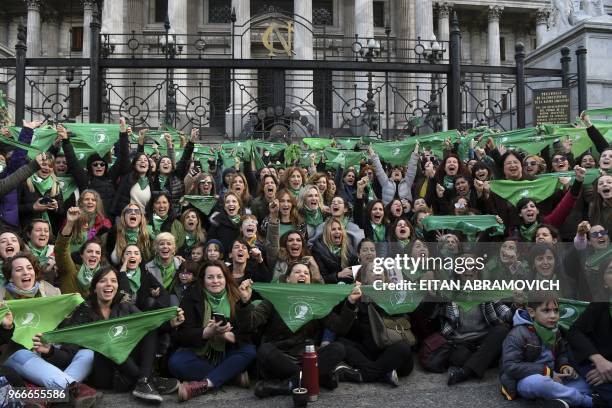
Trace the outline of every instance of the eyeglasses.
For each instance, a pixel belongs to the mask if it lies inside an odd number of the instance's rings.
[[[552,163],[556,164],[566,162],[567,160],[567,158],[562,157],[560,158],[556,158],[552,160]]]
[[[202,180],[198,183],[203,184],[212,184],[212,181],[208,180]]]
[[[536,161],[527,161],[529,162],[525,162],[525,166],[531,167],[532,166],[537,166],[538,164],[538,162]]]
[[[137,208],[129,208],[125,210],[125,214],[141,214],[141,210]]]
[[[106,165],[106,163],[104,162],[94,162],[90,165],[92,165],[92,167],[105,167]]]
[[[604,230],[599,231],[591,232],[590,235],[591,238],[595,238],[604,237],[608,235],[608,231]]]
[[[189,271],[183,271],[179,272],[179,275],[193,275],[193,272]]]

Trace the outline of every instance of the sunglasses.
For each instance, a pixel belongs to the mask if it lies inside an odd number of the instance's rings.
[[[552,163],[559,164],[557,163],[562,163],[567,161],[567,158],[556,158],[552,160]]]
[[[104,162],[94,162],[90,165],[92,165],[92,167],[105,167],[106,165],[106,163]]]
[[[536,161],[528,161],[524,163],[526,164],[525,165],[529,167],[533,166],[537,166],[538,164],[538,162]]]
[[[608,235],[608,231],[604,230],[600,230],[602,231],[591,232],[590,235],[591,238],[595,238],[604,237]]]
[[[137,208],[129,208],[125,210],[125,214],[141,214],[141,210]]]
[[[212,181],[206,180],[202,180],[198,183],[203,184],[212,184]]]

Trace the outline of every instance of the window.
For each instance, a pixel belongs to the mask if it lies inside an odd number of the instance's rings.
[[[230,69],[222,68],[217,68],[215,69],[210,69],[210,100],[212,112],[210,116],[210,127],[222,129],[225,129],[225,118],[226,110],[230,103],[231,87],[230,89],[231,77],[231,73]]]
[[[231,23],[231,0],[209,0],[208,7],[208,19],[209,23]]]
[[[322,26],[324,25],[329,26],[334,24],[333,7],[333,0],[313,0],[312,7],[312,13],[313,25],[318,26]]]
[[[71,51],[74,52],[81,52],[83,48],[83,27],[72,27],[71,30]]]
[[[157,23],[161,22],[165,22],[166,16],[167,16],[168,4],[168,0],[154,0],[155,2],[154,17],[154,22]]]
[[[68,118],[75,118],[81,115],[82,111],[82,102],[83,104],[82,98],[83,96],[81,87],[77,87],[73,88],[69,88],[69,101]]]
[[[374,27],[385,27],[385,2],[383,1],[374,1],[373,4],[373,23]]]
[[[262,14],[273,13],[284,13],[292,15],[294,11],[294,0],[267,0],[265,1],[251,1],[250,4],[251,13],[251,17]]]
[[[500,60],[502,61],[506,61],[506,54],[505,39],[504,37],[500,37]]]

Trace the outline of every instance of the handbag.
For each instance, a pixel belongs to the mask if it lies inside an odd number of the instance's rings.
[[[423,345],[419,353],[419,360],[426,371],[437,373],[441,373],[445,372],[447,368],[452,345],[443,335],[437,332],[430,335],[423,341]]]
[[[368,303],[368,316],[370,323],[371,332],[375,343],[378,348],[383,349],[402,340],[410,346],[416,345],[416,339],[411,330],[411,326],[408,317],[400,316],[387,316],[383,317],[378,311],[373,303]]]

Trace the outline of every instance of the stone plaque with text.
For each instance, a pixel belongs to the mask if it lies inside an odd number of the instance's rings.
[[[534,121],[534,125],[546,123],[557,124],[565,124],[570,123],[570,93],[568,88],[551,88],[549,89],[538,89],[533,91]]]

